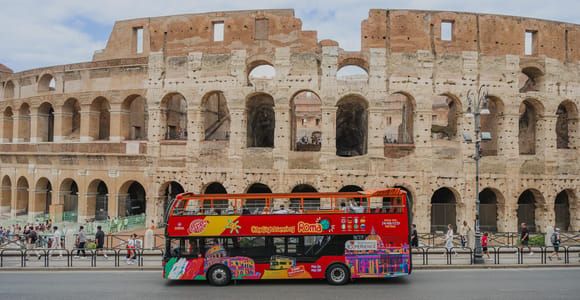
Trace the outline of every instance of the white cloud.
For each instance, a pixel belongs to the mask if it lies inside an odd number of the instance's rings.
[[[102,37],[107,36],[115,21],[130,18],[230,10],[242,10],[268,8],[295,8],[296,16],[302,19],[304,30],[318,30],[319,39],[333,39],[339,41],[341,46],[348,50],[357,50],[360,46],[360,23],[367,17],[369,8],[410,9],[466,11],[512,15],[550,19],[577,23],[580,18],[580,3],[576,1],[559,1],[557,6],[553,2],[536,0],[520,1],[491,0],[485,1],[453,1],[449,0],[437,1],[430,0],[354,1],[340,0],[330,1],[294,0],[271,1],[259,0],[235,1],[215,0],[211,1],[153,0],[132,1],[124,0],[85,1],[69,0],[43,1],[23,0],[0,0],[0,62],[16,70],[21,70],[49,65],[72,63],[90,60],[94,51],[103,48],[107,42]],[[84,19],[98,25],[100,33],[85,26]]]

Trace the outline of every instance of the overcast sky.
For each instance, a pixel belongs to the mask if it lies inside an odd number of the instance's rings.
[[[138,0],[35,0],[0,0],[0,62],[17,71],[53,65],[90,61],[95,50],[104,48],[115,20],[167,15],[218,11],[278,8],[294,8],[296,16],[302,19],[304,30],[317,30],[319,39],[330,39],[337,40],[342,48],[349,50],[358,50],[360,46],[360,22],[367,17],[369,8],[443,10],[514,15],[580,23],[580,0],[547,1],[543,0],[457,0],[398,0],[394,1],[338,0],[327,1],[301,0],[285,1],[267,0]]]

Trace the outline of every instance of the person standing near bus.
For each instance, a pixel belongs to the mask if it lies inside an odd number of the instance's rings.
[[[418,235],[416,227],[416,224],[412,224],[411,241],[411,247],[418,247]]]
[[[109,258],[108,257],[106,253],[105,254],[103,250],[104,246],[105,234],[102,230],[102,228],[99,224],[99,226],[97,226],[97,231],[95,235],[96,247],[96,254],[98,255],[99,252],[102,252],[105,259]]]
[[[452,250],[457,257],[457,252],[452,248],[454,248],[453,241],[454,233],[453,228],[451,224],[448,224],[448,230],[445,236],[445,248],[447,249],[448,253],[451,253]]]

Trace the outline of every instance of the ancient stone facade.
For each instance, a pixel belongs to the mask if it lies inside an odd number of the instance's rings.
[[[93,61],[17,72],[0,67],[0,147],[1,213],[11,215],[49,213],[56,218],[64,212],[78,212],[79,219],[147,213],[148,220],[160,221],[167,198],[181,191],[221,193],[358,190],[397,186],[405,188],[411,196],[414,221],[422,232],[439,229],[447,223],[473,222],[475,214],[475,180],[474,145],[463,141],[464,133],[474,136],[474,118],[466,115],[468,91],[484,86],[489,93],[488,114],[482,116],[482,130],[491,134],[491,141],[483,142],[481,169],[482,224],[489,230],[516,231],[518,222],[525,221],[541,231],[554,224],[574,230],[580,229],[577,194],[580,183],[578,108],[580,97],[580,25],[516,17],[449,12],[372,10],[362,24],[361,51],[344,52],[334,40],[318,40],[316,31],[305,31],[291,9],[257,11],[223,12],[137,19],[116,22],[105,49],[95,52]],[[365,70],[362,75],[341,77],[336,74],[349,65]],[[268,65],[276,73],[269,76],[250,76],[253,70]],[[303,122],[317,138],[300,141]]]

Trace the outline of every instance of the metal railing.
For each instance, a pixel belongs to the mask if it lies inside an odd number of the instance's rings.
[[[517,232],[497,232],[488,234],[488,241],[489,245],[500,246],[517,246],[519,243],[519,238],[520,234]],[[442,232],[437,232],[433,233],[418,233],[420,245],[429,247],[442,246],[445,244],[445,234]],[[561,245],[573,245],[580,244],[580,232],[560,232],[561,241]],[[530,240],[531,240],[540,236],[545,238],[545,234],[541,233],[530,233]],[[460,244],[460,237],[456,234],[454,237],[454,243],[458,245]]]

